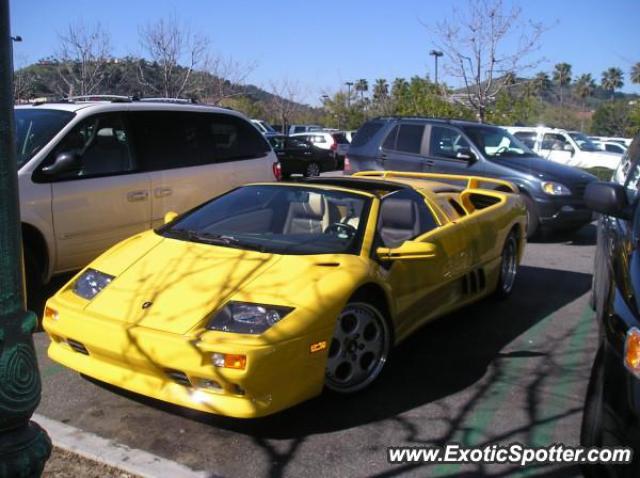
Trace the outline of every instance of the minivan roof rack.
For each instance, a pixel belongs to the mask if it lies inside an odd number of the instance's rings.
[[[197,104],[196,100],[192,98],[182,98],[160,97],[151,97],[147,98],[141,98],[137,101],[144,102],[152,102],[167,103],[190,104]]]
[[[125,102],[129,102],[134,101],[134,98],[130,96],[118,95],[79,95],[77,96],[68,96],[64,98],[70,102],[95,101]]]

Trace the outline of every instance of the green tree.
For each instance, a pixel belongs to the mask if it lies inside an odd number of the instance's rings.
[[[553,81],[557,83],[559,87],[560,95],[560,105],[563,106],[563,99],[564,87],[570,84],[571,80],[572,72],[572,68],[570,64],[566,63],[560,63],[555,65],[553,76]]]
[[[538,97],[544,97],[551,89],[552,84],[548,74],[544,72],[538,72],[532,81],[533,86],[533,90]]]
[[[632,83],[636,84],[640,84],[640,62],[639,62],[634,65],[633,66],[630,73],[630,79]]]
[[[615,90],[620,88],[624,85],[623,78],[623,73],[621,69],[616,67],[611,67],[604,71],[602,75],[601,85],[604,90],[611,92],[611,99],[613,99],[615,94]]]
[[[593,134],[609,136],[625,136],[637,133],[638,125],[634,125],[630,114],[631,110],[626,100],[613,100],[612,101],[604,102],[597,108],[593,116],[591,130]]]

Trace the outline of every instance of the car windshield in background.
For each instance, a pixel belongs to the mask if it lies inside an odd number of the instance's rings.
[[[18,169],[25,164],[44,146],[74,117],[74,113],[66,111],[42,109],[15,109],[16,137],[17,164]]]
[[[575,132],[570,132],[569,134],[574,140],[578,146],[582,151],[599,151],[598,147],[585,135],[581,133]]]
[[[359,253],[370,204],[370,198],[357,194],[316,188],[274,185],[252,185],[239,188],[209,202],[167,227],[161,228],[158,232],[166,237],[235,248],[280,254],[292,254]]]
[[[507,158],[536,156],[536,154],[520,141],[509,133],[501,128],[484,126],[464,126],[464,131],[478,149],[488,158],[496,158],[503,157]]]

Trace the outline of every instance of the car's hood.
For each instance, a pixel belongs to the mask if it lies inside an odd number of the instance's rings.
[[[535,156],[521,158],[512,158],[504,157],[493,161],[496,163],[518,171],[533,174],[541,179],[558,181],[570,184],[588,182],[597,178],[574,167],[568,166],[554,162],[550,160]]]
[[[307,288],[319,281],[322,275],[336,270],[338,264],[334,262],[327,268],[327,256],[286,256],[194,243],[171,239],[164,239],[145,253],[122,272],[87,307],[88,311],[116,320],[177,334],[185,334],[201,323],[230,299],[252,302],[299,307],[309,307]],[[311,303],[317,306],[331,298],[327,296],[333,293],[318,288],[315,293],[324,297],[315,297]]]

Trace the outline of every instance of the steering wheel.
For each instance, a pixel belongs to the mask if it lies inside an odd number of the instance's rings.
[[[350,239],[354,237],[357,233],[357,229],[353,226],[349,224],[337,222],[328,226],[324,231],[325,234],[332,234],[336,236],[341,239]]]

